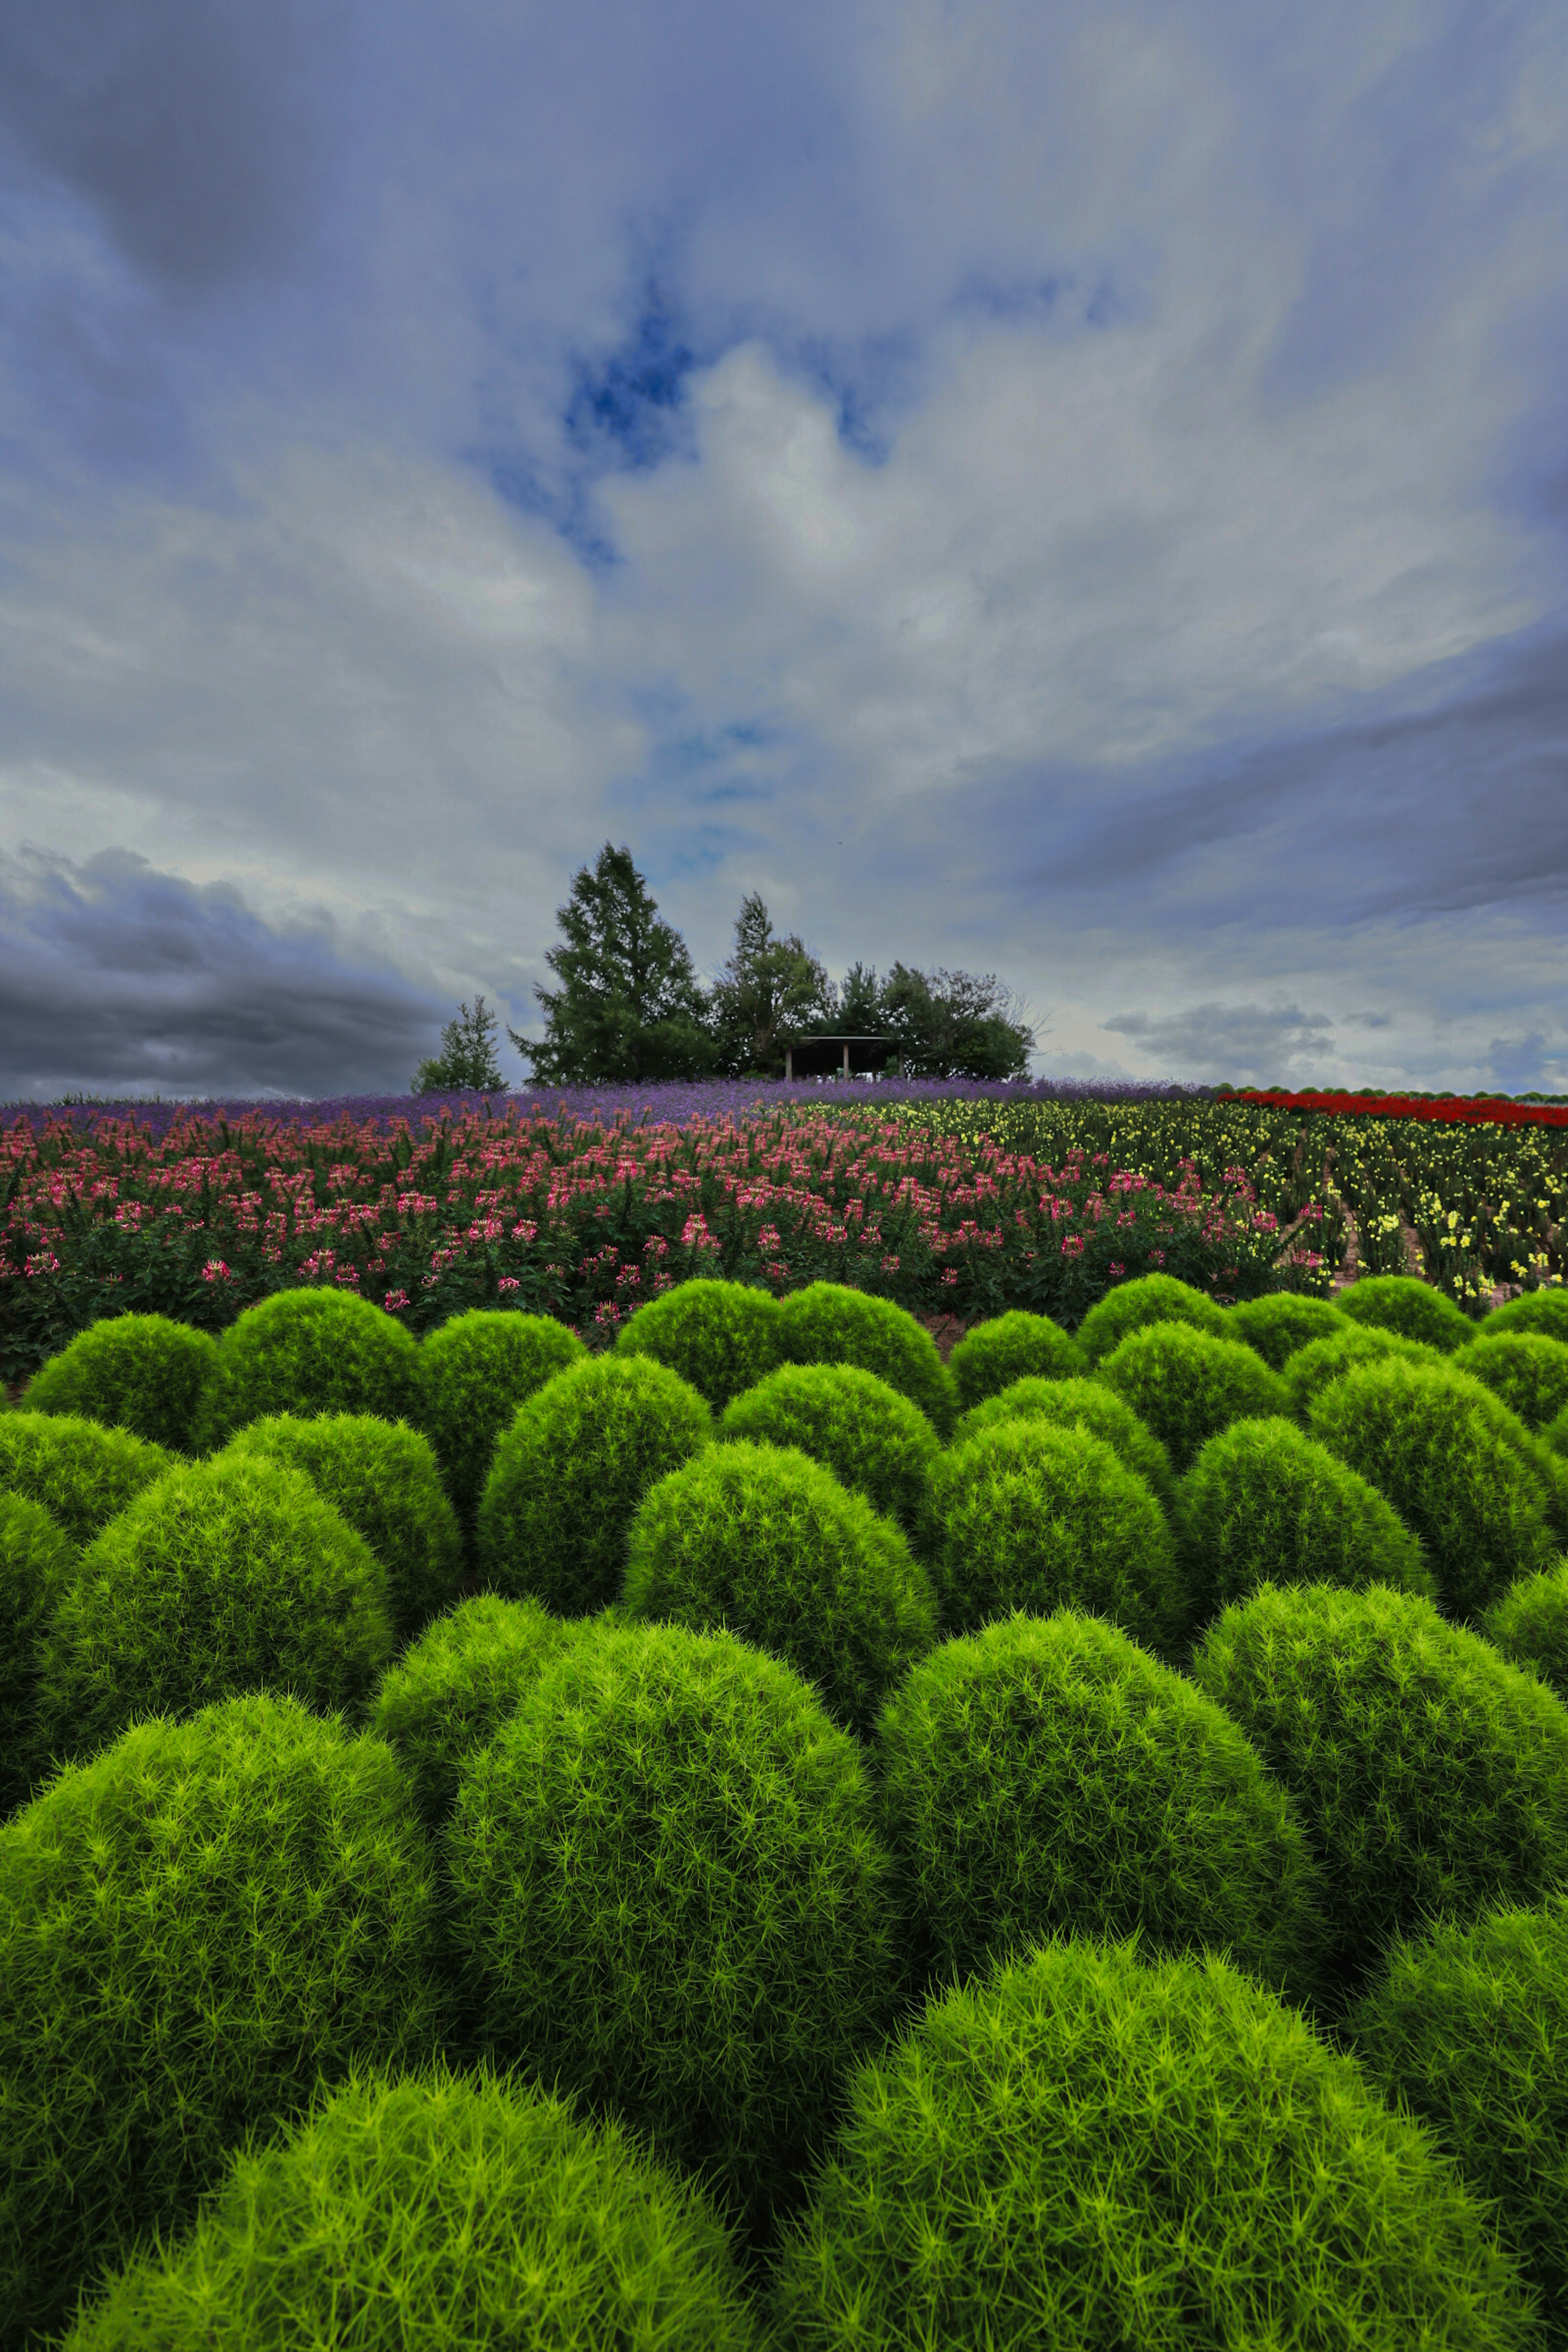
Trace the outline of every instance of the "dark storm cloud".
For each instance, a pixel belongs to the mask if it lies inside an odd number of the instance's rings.
[[[1145,1052],[1183,1071],[1217,1081],[1260,1084],[1310,1068],[1331,1052],[1333,1022],[1326,1013],[1304,1012],[1295,1006],[1270,1009],[1209,1003],[1173,1014],[1124,1013],[1106,1019],[1101,1025],[1108,1031],[1132,1038]]]
[[[328,930],[271,929],[228,887],[199,887],[121,849],[77,864],[36,856],[0,864],[0,1099],[47,1097],[64,1088],[200,1097],[403,1091],[419,1058],[437,1049],[440,1024],[449,1010],[387,968],[353,961],[340,951]]]

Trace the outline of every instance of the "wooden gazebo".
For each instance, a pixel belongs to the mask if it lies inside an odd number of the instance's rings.
[[[838,1072],[846,1080],[855,1074],[868,1075],[882,1072],[895,1049],[894,1040],[885,1035],[844,1036],[832,1034],[816,1034],[794,1037],[784,1047],[786,1078],[828,1076],[838,1064]]]

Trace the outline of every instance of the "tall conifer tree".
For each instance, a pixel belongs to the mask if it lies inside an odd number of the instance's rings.
[[[628,849],[605,843],[593,869],[584,866],[575,875],[570,901],[556,913],[564,939],[544,957],[561,986],[534,990],[546,1016],[546,1037],[538,1043],[508,1031],[513,1045],[531,1061],[535,1080],[550,1086],[699,1076],[712,1072],[716,1054],[707,1025],[708,1006],[681,936],[661,918]]]

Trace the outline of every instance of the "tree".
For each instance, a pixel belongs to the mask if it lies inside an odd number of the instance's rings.
[[[1000,987],[993,974],[981,977],[943,969],[926,973],[896,962],[881,991],[879,1028],[892,1038],[905,1076],[1003,1079],[1027,1075],[1029,1050],[1036,1042],[1033,1028],[1017,1017],[1009,992]]]
[[[411,1083],[411,1091],[419,1094],[458,1089],[501,1092],[505,1085],[496,1059],[495,1033],[499,1025],[497,1013],[486,1008],[483,996],[477,993],[472,1011],[465,1001],[457,1017],[444,1027],[440,1056],[421,1062]]]
[[[858,961],[850,967],[839,987],[837,1013],[827,1026],[837,1034],[847,1036],[866,1036],[882,1034],[882,995],[874,969]]]
[[[782,1076],[784,1043],[805,1032],[825,1029],[836,1015],[835,990],[822,963],[808,952],[799,936],[777,937],[760,893],[747,894],[735,925],[735,946],[714,987],[709,1006],[720,1068],[726,1076]]]
[[[708,1007],[680,934],[662,919],[628,849],[605,843],[593,869],[584,866],[575,875],[570,902],[556,911],[565,941],[546,952],[546,962],[562,985],[556,990],[534,989],[547,1017],[544,1040],[530,1041],[509,1030],[512,1044],[531,1062],[535,1079],[549,1086],[698,1076],[711,1071],[715,1056],[707,1024]]]

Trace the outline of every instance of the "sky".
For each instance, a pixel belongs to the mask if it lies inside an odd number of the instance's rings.
[[[536,1038],[558,909],[605,840],[626,845],[709,979],[751,890],[839,977],[855,960],[994,972],[1029,1010],[1039,1076],[1568,1092],[1568,13],[1558,0],[0,0],[0,1097],[397,1092],[475,992]]]

